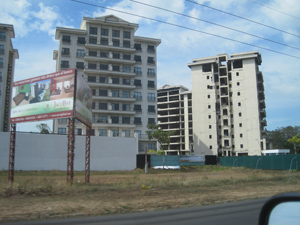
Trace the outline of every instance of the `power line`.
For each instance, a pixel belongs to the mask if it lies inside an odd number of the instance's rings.
[[[245,20],[253,23],[258,24],[262,26],[267,27],[271,29],[279,31],[283,33],[284,33],[300,38],[300,36],[292,33],[287,32],[283,30],[278,29],[274,27],[267,25],[264,24],[256,21],[245,18],[231,13],[217,9],[203,4],[201,4],[197,2],[190,0],[185,0],[187,1],[198,5],[212,9],[229,15]]]
[[[265,5],[261,3],[251,0],[247,0],[253,3],[257,4],[270,9],[275,11],[289,16],[300,20],[300,18],[295,16],[282,11],[278,10],[267,5]]]
[[[167,9],[152,5],[144,3],[134,0],[130,0],[130,1],[147,6],[158,9],[169,12],[186,17],[191,18],[196,20],[205,22],[211,24],[234,31],[244,34],[254,37],[271,42],[284,46],[299,50],[300,50],[300,48],[299,48],[292,46],[279,42],[260,36],[249,33],[239,30],[222,25],[205,20],[195,17],[190,16],[185,14],[173,11]]]
[[[214,34],[206,32],[180,25],[171,23],[169,22],[163,21],[156,19],[151,18],[135,14],[127,12],[102,6],[93,4],[91,3],[84,2],[77,0],[70,0],[74,2],[75,2],[92,6],[101,8],[126,14],[154,21],[166,24],[193,31],[200,33],[206,34],[212,36],[224,39],[242,44],[258,48],[268,51],[295,58],[300,59],[300,57],[291,55],[281,52],[270,49],[263,47],[240,41],[229,38]]]

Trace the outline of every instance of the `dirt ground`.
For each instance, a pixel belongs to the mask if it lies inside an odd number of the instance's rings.
[[[9,221],[49,219],[69,217],[90,216],[159,210],[174,208],[197,206],[222,203],[271,196],[279,193],[300,191],[300,171],[291,172],[285,171],[268,171],[231,168],[227,169],[213,168],[206,169],[204,167],[195,171],[150,171],[148,175],[141,172],[123,173],[96,173],[91,175],[90,184],[83,183],[84,176],[80,174],[74,177],[74,182],[72,186],[66,184],[65,177],[60,174],[24,174],[15,177],[15,183],[11,186],[3,184],[4,174],[0,178],[2,183],[0,193],[0,222]]]

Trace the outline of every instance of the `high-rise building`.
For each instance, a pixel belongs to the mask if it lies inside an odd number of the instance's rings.
[[[192,79],[192,98],[193,116],[194,148],[195,154],[204,155],[234,156],[243,155],[260,155],[262,150],[266,149],[265,133],[264,128],[267,123],[265,119],[266,115],[265,106],[265,100],[263,78],[262,72],[258,70],[262,61],[260,52],[255,51],[232,54],[229,57],[226,53],[215,56],[196,59],[188,65],[191,69]]]
[[[18,50],[13,48],[12,40],[10,39],[15,38],[15,34],[13,25],[5,24],[0,24],[0,131],[6,132],[10,130],[10,110],[11,106],[10,104],[12,92],[12,88],[14,77],[15,59],[19,58]]]
[[[180,85],[176,86],[169,85],[165,85],[157,89],[158,119],[158,126],[165,131],[172,131],[173,133],[170,137],[170,143],[166,148],[166,154],[173,155],[171,154],[182,155],[189,155],[193,153],[193,138],[192,115],[192,94],[190,90],[185,87]]]
[[[150,149],[156,149],[156,145],[155,141],[149,141],[146,135],[147,123],[157,123],[157,99],[156,94],[157,82],[156,49],[162,40],[146,37],[135,36],[135,32],[138,28],[138,24],[128,22],[113,15],[93,18],[84,17],[81,24],[80,29],[67,28],[57,27],[55,39],[59,40],[59,49],[54,51],[53,57],[56,62],[56,70],[58,71],[70,68],[76,68],[83,73],[86,80],[92,91],[93,98],[92,125],[92,135],[102,136],[121,137],[132,137],[135,132],[139,139],[139,151],[143,152],[146,146]],[[54,132],[63,133],[67,132],[66,119],[54,120]],[[83,126],[77,122],[75,132],[78,134],[83,134]]]

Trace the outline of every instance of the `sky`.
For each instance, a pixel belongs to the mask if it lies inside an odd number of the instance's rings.
[[[113,14],[129,22],[138,23],[139,27],[134,35],[161,39],[161,43],[157,49],[157,70],[158,87],[168,84],[173,85],[183,85],[191,90],[191,72],[187,64],[192,62],[196,58],[214,56],[225,53],[229,54],[257,50],[262,54],[262,64],[259,68],[263,72],[265,92],[267,118],[267,130],[273,130],[279,127],[292,126],[300,126],[300,120],[300,7],[299,0],[225,0],[117,0],[79,0],[89,4],[85,4],[70,0],[1,0],[0,15],[0,23],[10,24],[14,25],[15,35],[12,46],[19,51],[19,57],[16,61],[14,82],[20,80],[55,72],[55,62],[53,58],[53,50],[58,50],[58,40],[54,40],[56,27],[67,27],[79,29],[83,17],[98,17]],[[17,125],[17,131],[37,131],[35,125],[39,123],[25,123]],[[51,127],[51,121],[44,122]],[[106,7],[117,11],[101,8]],[[145,3],[156,7],[149,7]],[[138,17],[131,14],[139,15],[143,17]],[[248,18],[246,20],[239,17]]]

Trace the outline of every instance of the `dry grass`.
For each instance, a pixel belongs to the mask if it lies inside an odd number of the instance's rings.
[[[66,173],[54,171],[42,172],[16,172],[15,181],[12,186],[7,183],[7,172],[0,172],[0,221],[30,220],[82,216],[99,215],[156,210],[183,207],[212,204],[271,196],[283,192],[300,191],[300,172],[254,170],[242,168],[229,168],[214,166],[203,166],[199,167],[185,167],[180,170],[149,170],[149,174],[144,174],[144,170],[138,170],[127,172],[92,172],[89,185],[84,183],[84,173],[76,172],[74,178],[74,184],[71,186],[66,183]]]

